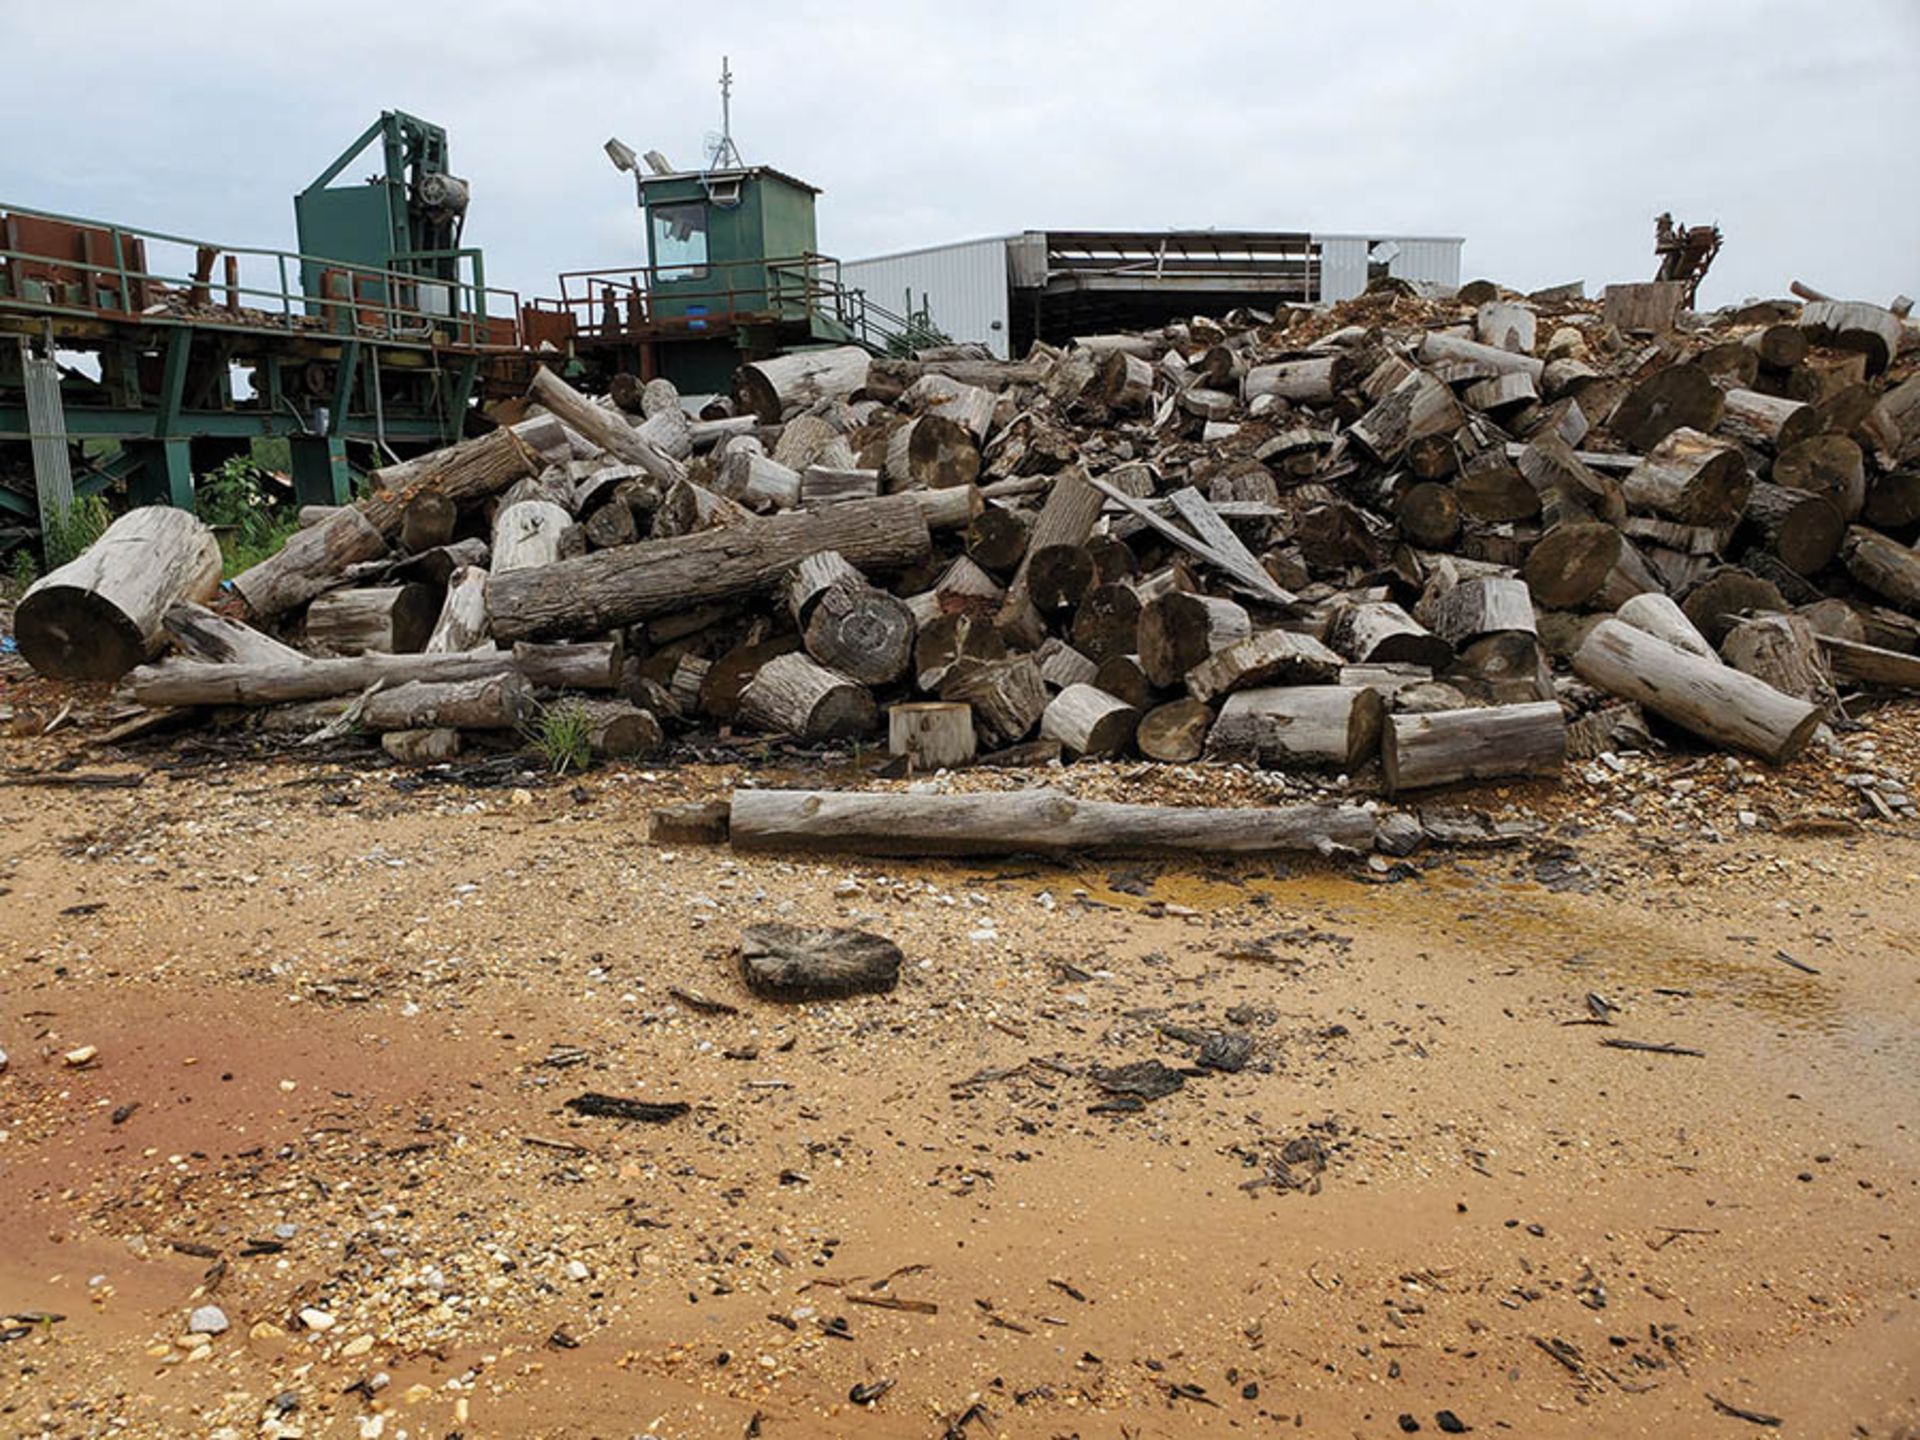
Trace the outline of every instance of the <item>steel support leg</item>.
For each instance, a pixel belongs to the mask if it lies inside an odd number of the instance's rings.
[[[344,439],[337,436],[299,435],[289,439],[292,476],[297,504],[306,505],[343,505],[351,499],[352,478]]]

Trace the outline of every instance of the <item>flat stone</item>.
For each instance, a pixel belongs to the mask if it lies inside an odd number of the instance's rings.
[[[767,922],[745,929],[739,951],[746,984],[756,993],[769,998],[800,1001],[840,997],[862,993],[891,991],[897,983],[903,954],[894,942],[869,932],[836,928],[813,928]]]
[[[299,1318],[306,1329],[316,1332],[324,1332],[332,1329],[337,1322],[333,1315],[315,1307],[306,1307],[299,1311]]]
[[[229,1320],[219,1306],[205,1305],[192,1310],[188,1327],[190,1333],[196,1335],[217,1335],[229,1330]]]

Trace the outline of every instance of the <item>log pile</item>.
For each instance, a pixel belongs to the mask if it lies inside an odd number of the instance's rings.
[[[1556,773],[1587,716],[1635,705],[1655,734],[1790,760],[1863,684],[1910,685],[1920,676],[1920,329],[1878,305],[1770,301],[1621,328],[1646,307],[1581,300],[1567,287],[1532,299],[1483,284],[1437,299],[1391,281],[1334,308],[1234,312],[999,360],[963,346],[882,360],[850,347],[746,365],[732,395],[689,410],[667,382],[621,378],[598,400],[542,369],[510,426],[374,474],[367,499],[320,515],[280,554],[238,577],[224,619],[189,603],[206,597],[205,555],[143,591],[103,556],[48,590],[120,600],[128,614],[98,646],[118,673],[169,639],[180,654],[131,670],[130,693],[148,706],[307,705],[389,691],[358,720],[394,753],[442,754],[449,741],[392,734],[520,724],[557,689],[594,693],[596,748],[614,754],[720,726],[808,743],[883,738],[911,769],[1131,755],[1375,773],[1388,791]]]

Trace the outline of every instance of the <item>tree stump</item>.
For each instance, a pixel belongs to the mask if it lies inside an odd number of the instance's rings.
[[[903,957],[899,946],[881,936],[852,929],[812,928],[776,923],[751,925],[743,933],[739,951],[743,977],[750,991],[766,998],[790,1001],[811,1001],[890,991],[897,985]]]
[[[889,754],[907,757],[913,771],[929,772],[966,765],[976,757],[977,746],[971,705],[957,702],[919,702],[889,706]]]

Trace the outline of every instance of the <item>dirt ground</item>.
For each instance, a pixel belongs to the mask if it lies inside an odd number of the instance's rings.
[[[120,751],[91,744],[87,717],[40,737],[40,696],[14,692],[35,733],[0,742],[0,1214],[0,1432],[8,1435],[880,1437],[1503,1434],[1518,1436],[1920,1436],[1920,829],[1861,801],[1862,771],[1898,801],[1920,749],[1920,709],[1881,710],[1835,754],[1773,773],[1708,756],[1574,763],[1563,783],[1450,794],[1444,802],[1535,822],[1518,844],[1423,850],[1404,862],[823,862],[646,843],[650,809],[743,784],[814,778],[798,763],[603,769],[556,781],[500,766],[425,778],[362,755],[251,759],[178,739]],[[766,918],[862,926],[898,940],[907,966],[892,994],[788,1007],[749,994],[730,953],[743,926]],[[1079,766],[1057,781],[1088,794],[1257,800],[1288,787],[1271,776]],[[576,1117],[563,1103],[585,1091],[690,1104],[660,1125]],[[1147,1059],[1174,1069],[1182,1088],[1129,1110],[1092,1072]],[[1194,1064],[1221,1033],[1252,1042],[1239,1071]],[[193,1337],[192,1313],[211,1304],[230,1328]],[[126,786],[21,782],[123,775]]]

